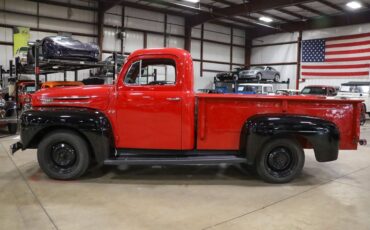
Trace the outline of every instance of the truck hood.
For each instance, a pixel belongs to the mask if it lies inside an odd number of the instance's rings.
[[[114,85],[101,85],[95,86],[92,85],[88,86],[64,87],[59,87],[52,88],[42,89],[38,91],[32,95],[32,106],[37,107],[64,106],[62,107],[80,107],[96,109],[100,110],[104,110],[108,107],[110,99],[110,94],[114,89]]]

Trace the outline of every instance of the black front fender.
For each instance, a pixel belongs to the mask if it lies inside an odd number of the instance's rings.
[[[268,141],[275,138],[291,138],[302,144],[302,147],[311,147],[314,149],[316,160],[320,162],[332,161],[337,159],[338,155],[340,134],[338,129],[334,123],[319,118],[297,115],[274,115],[269,114],[265,115],[259,115],[252,117],[246,121],[242,129],[240,144],[240,148],[243,153],[246,153],[247,161],[253,163],[259,152]]]
[[[114,148],[112,128],[108,118],[102,113],[96,110],[81,108],[67,108],[62,107],[58,108],[36,108],[24,112],[21,116],[21,129],[20,138],[21,136],[22,149],[33,148],[37,148],[39,143],[46,134],[58,129],[67,129],[75,131],[83,137],[88,143],[98,163],[102,163],[107,158]]]

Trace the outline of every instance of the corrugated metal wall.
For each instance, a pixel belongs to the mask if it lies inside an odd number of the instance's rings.
[[[31,40],[41,39],[46,36],[55,35],[59,32],[69,32],[75,38],[85,42],[97,42],[97,12],[92,10],[86,10],[20,0],[0,0],[0,64],[8,70],[8,61],[13,57],[12,44],[13,37],[12,26],[18,26],[31,27]],[[116,6],[105,13],[104,26],[103,58],[107,57],[114,51],[126,53],[130,53],[137,49],[160,47],[173,47],[184,48],[184,18],[172,15],[128,7]],[[238,29],[208,23],[200,26],[193,28],[192,33],[191,51],[194,61],[195,89],[212,87],[213,77],[217,71],[226,71],[237,66],[244,66],[244,55],[245,31]],[[94,1],[80,1],[58,0],[62,2],[76,4],[88,7],[94,7]],[[62,74],[56,74],[47,78],[50,80],[63,80]],[[122,41],[116,37],[119,31],[125,31],[126,35]],[[85,71],[79,74],[80,79],[87,77],[89,72]],[[72,80],[74,75],[70,72],[67,79]],[[203,42],[200,41],[203,36]]]
[[[298,33],[282,33],[253,39],[253,46],[260,46],[252,48],[251,64],[268,64],[281,63],[281,65],[275,65],[273,66],[281,72],[281,78],[284,79],[290,78],[291,82],[291,88],[295,88],[295,84],[297,75],[297,64],[288,64],[292,62],[297,62],[297,45]],[[324,38],[336,36],[366,33],[370,32],[370,23],[368,24],[364,24],[342,27],[337,27],[317,30],[303,31],[302,36],[302,40]],[[331,85],[338,86],[342,83],[354,80],[363,80],[365,79],[341,78],[316,78],[312,79],[306,79],[305,82],[300,82],[299,85],[300,90],[307,85]],[[291,44],[272,45],[279,43],[288,43],[294,42]]]

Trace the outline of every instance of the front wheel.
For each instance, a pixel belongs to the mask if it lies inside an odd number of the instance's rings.
[[[292,180],[300,174],[302,170],[304,164],[305,158],[303,150],[301,146],[296,142],[292,140],[288,139],[276,139],[267,143],[260,153],[257,158],[256,165],[256,169],[258,174],[264,181],[272,183],[286,183]]]
[[[89,165],[90,158],[89,155],[88,146],[85,140],[79,135],[74,132],[67,130],[57,130],[50,134],[41,141],[38,147],[37,155],[39,164],[42,170],[51,178],[61,180],[68,180],[77,178],[83,175],[86,171]]]
[[[277,73],[274,77],[274,82],[279,82],[280,80],[280,75],[278,74]]]

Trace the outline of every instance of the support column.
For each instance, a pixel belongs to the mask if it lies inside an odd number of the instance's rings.
[[[202,24],[201,27],[201,39],[200,43],[201,41],[200,46],[200,76],[203,77],[203,64],[204,48],[203,44],[204,36],[204,24]]]
[[[244,60],[245,58],[244,64],[246,68],[249,68],[251,64],[251,54],[252,44],[252,40],[248,37],[247,30],[245,33],[245,55]]]
[[[186,19],[185,24],[185,47],[184,47],[189,53],[191,50],[191,34],[192,28],[189,22],[189,19]]]
[[[230,38],[230,71],[232,71],[233,61],[233,50],[234,36],[233,37],[234,29],[232,25],[231,29]]]
[[[167,18],[168,18],[167,14],[165,14],[164,23],[164,40],[163,47],[167,47]]]
[[[104,4],[99,3],[98,18],[98,25],[97,23],[98,29],[98,45],[100,48],[100,50],[103,50],[103,46],[104,32],[104,12],[102,8],[102,5]],[[100,53],[100,60],[102,57],[102,53]]]
[[[300,74],[301,64],[301,58],[302,42],[302,31],[299,31],[299,33],[297,43],[297,64],[296,81],[296,88],[298,91],[299,87]]]

